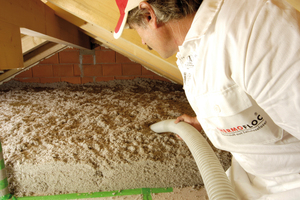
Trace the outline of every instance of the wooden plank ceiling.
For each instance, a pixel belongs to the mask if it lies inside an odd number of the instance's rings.
[[[92,49],[91,42],[99,43],[116,51],[143,65],[147,68],[177,83],[182,84],[182,77],[176,65],[176,60],[175,55],[168,59],[162,59],[156,52],[148,50],[141,42],[140,36],[133,30],[125,30],[121,38],[117,40],[113,38],[113,32],[119,16],[119,12],[114,0],[15,0],[0,0],[0,83],[8,80],[17,74],[35,65],[40,61],[49,56],[69,46],[81,49]],[[300,11],[300,0],[286,0],[291,4]]]

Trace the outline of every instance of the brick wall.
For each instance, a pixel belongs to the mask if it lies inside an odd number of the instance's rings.
[[[138,77],[163,80],[168,82],[168,80],[146,69],[139,64],[131,61],[124,56],[112,50],[100,46],[91,51],[86,51],[72,48],[68,48],[44,60],[37,65],[21,73],[14,78],[14,80],[25,82],[54,83],[52,82],[67,82],[77,84],[92,82],[108,81],[118,79],[133,79]]]

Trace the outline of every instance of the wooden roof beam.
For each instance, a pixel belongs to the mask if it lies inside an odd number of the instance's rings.
[[[168,59],[163,59],[155,51],[150,51],[142,44],[141,40],[136,31],[130,30],[125,30],[121,38],[117,40],[113,38],[113,31],[119,17],[119,11],[114,0],[95,0],[91,1],[73,0],[46,0],[46,4],[54,10],[61,17],[78,26],[92,37],[101,42],[106,46],[120,53],[141,64],[159,74],[175,82],[182,84],[182,77],[176,63],[176,59],[175,55]]]
[[[300,12],[300,1],[298,0],[285,0],[290,4],[296,9]]]
[[[1,74],[0,75],[0,84],[1,84],[8,81],[13,78],[17,75],[24,71],[29,69],[37,64],[41,61],[48,57],[49,57],[58,52],[63,50],[68,47],[67,46],[62,44],[59,44],[51,42],[47,42],[35,48],[35,50],[30,52],[25,55],[24,56],[24,68],[17,68],[8,70]]]
[[[0,70],[6,69],[19,68],[23,68],[23,57],[21,43],[21,39],[20,30],[18,26],[0,20]]]
[[[91,49],[90,41],[89,37],[85,34],[76,26],[57,16],[53,10],[45,4],[39,0],[0,0],[0,20],[4,21],[11,24],[15,25],[21,28],[21,33],[28,35],[42,38],[49,41],[58,43],[63,44],[77,48],[84,49]]]
[[[27,35],[40,38],[49,41],[81,49],[91,49],[90,37],[81,31],[82,30],[73,24],[57,16],[52,9],[39,0],[0,0],[0,66],[0,70],[20,68],[23,68],[23,52],[21,42],[21,33]]]
[[[23,55],[24,55],[32,51],[48,42],[48,41],[45,40],[37,37],[27,36],[29,35],[24,35],[21,40],[22,46],[22,51]]]

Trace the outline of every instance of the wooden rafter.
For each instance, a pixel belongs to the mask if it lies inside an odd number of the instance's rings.
[[[285,0],[292,5],[294,7],[300,12],[300,1],[298,0]]]
[[[34,66],[46,58],[51,56],[56,53],[63,50],[63,49],[67,48],[67,46],[62,44],[59,44],[51,42],[47,42],[35,48],[36,49],[25,55],[24,56],[24,68],[19,68],[8,70],[2,74],[0,76],[0,85],[4,82],[8,81],[20,73]]]
[[[82,33],[78,27],[57,16],[53,10],[39,0],[0,0],[1,7],[0,8],[0,20],[13,24],[21,28],[21,32],[26,35],[37,36],[46,40],[75,47],[80,48],[90,49],[90,44],[89,37]]]
[[[23,58],[21,44],[21,37],[19,27],[13,24],[5,22],[0,20],[0,70],[5,69],[19,68],[23,68]]]
[[[23,68],[23,57],[22,53],[30,51],[30,44],[37,47],[36,43],[42,44],[45,41],[49,41],[82,49],[91,49],[90,37],[81,31],[80,28],[56,15],[52,9],[39,0],[0,0],[0,55],[0,70],[15,69]],[[20,33],[38,38],[40,40],[31,41],[33,44],[28,41],[21,45],[21,36]],[[25,46],[24,44],[29,45],[29,46]]]
[[[24,35],[21,40],[22,46],[22,51],[23,55],[24,55],[32,51],[48,42],[48,41],[45,40],[41,38],[35,37]]]
[[[131,30],[125,30],[121,38],[117,40],[113,38],[113,31],[119,16],[119,12],[114,0],[96,0],[92,1],[72,0],[47,0],[46,4],[54,10],[59,16],[76,25],[79,27],[92,37],[99,41],[110,48],[130,58],[130,59],[140,63],[146,67],[178,83],[182,83],[182,77],[176,65],[176,57],[174,56],[168,59],[162,59],[155,51],[150,51],[141,43],[141,39],[135,31]]]

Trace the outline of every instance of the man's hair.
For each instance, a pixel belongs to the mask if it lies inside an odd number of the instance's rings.
[[[202,2],[202,0],[144,0],[149,3],[154,11],[157,18],[157,23],[165,23],[171,20],[176,20],[181,19],[191,14],[195,13],[198,9]],[[147,15],[147,11],[143,9],[140,9],[137,7],[130,11],[128,15],[127,22],[130,26],[134,24],[135,24],[139,26],[143,26],[145,25],[145,21],[144,20]]]

